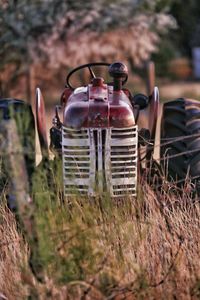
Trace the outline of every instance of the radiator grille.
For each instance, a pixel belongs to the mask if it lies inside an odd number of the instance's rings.
[[[79,193],[91,196],[95,196],[95,191],[102,192],[107,190],[112,197],[122,197],[127,195],[127,194],[135,196],[136,194],[137,172],[137,143],[138,139],[137,132],[137,126],[121,129],[114,128],[102,129],[85,129],[79,130],[63,127],[62,130],[62,144],[63,166],[64,190],[65,196],[70,196]]]
[[[63,166],[64,190],[64,195],[69,196],[75,194],[78,192],[82,194],[88,195],[89,194],[93,195],[94,188],[95,182],[95,159],[93,156],[95,152],[95,146],[93,141],[91,144],[90,137],[90,133],[88,129],[79,130],[63,127],[62,130],[62,144]]]
[[[138,137],[137,126],[133,126],[135,127],[121,129],[111,128],[109,134],[106,139],[106,144],[107,152],[105,165],[109,167],[108,168],[105,173],[106,175],[106,181],[111,183],[108,185],[110,193],[113,197],[121,196],[120,197],[127,195],[127,194],[135,196],[136,195],[137,175],[137,145]]]

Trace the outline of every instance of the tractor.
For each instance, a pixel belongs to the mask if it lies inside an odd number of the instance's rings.
[[[200,126],[200,105],[198,101],[182,98],[167,102],[163,105],[160,129],[158,124],[161,108],[158,88],[154,87],[151,95],[147,96],[140,94],[133,95],[125,86],[128,79],[128,69],[126,65],[120,62],[109,63],[100,62],[81,65],[71,71],[66,78],[66,85],[60,99],[60,104],[55,107],[55,115],[53,119],[53,125],[50,131],[50,148],[48,144],[44,101],[40,89],[36,88],[36,123],[43,159],[48,160],[49,156],[49,148],[56,158],[62,160],[63,184],[63,197],[72,197],[77,194],[92,198],[102,193],[107,193],[113,198],[123,198],[127,196],[136,196],[139,175],[151,169],[154,151],[160,144],[160,167],[169,179],[180,185],[184,184],[186,178],[191,178],[192,182],[197,185],[200,177],[200,138],[199,134]],[[34,139],[34,118],[31,107],[26,103],[20,100],[10,99],[1,99],[0,104],[1,119],[8,119],[14,116],[18,128],[23,128],[21,140],[23,148],[27,150],[24,156],[27,167],[28,175],[30,179],[34,171],[35,158],[33,154],[35,150]],[[82,86],[73,86],[73,75],[83,69],[90,77],[87,83]],[[30,120],[24,129],[21,116],[25,112],[30,116]],[[156,143],[156,130],[160,130],[160,143]],[[101,75],[105,75],[106,81]]]
[[[63,180],[63,191],[65,197],[70,197],[78,193],[88,197],[94,197],[103,193],[107,193],[113,198],[121,198],[128,195],[132,196],[136,196],[137,191],[138,173],[141,167],[140,160],[140,146],[145,148],[145,143],[149,140],[155,140],[155,133],[159,104],[158,88],[154,89],[153,93],[149,98],[144,95],[140,94],[133,97],[128,89],[123,88],[128,79],[128,70],[126,65],[120,62],[116,62],[112,64],[102,63],[93,63],[82,65],[72,70],[68,75],[66,79],[66,86],[61,96],[61,100],[62,122],[59,116],[59,107],[55,108],[55,116],[53,119],[53,126],[50,130],[50,149],[54,152],[56,156],[62,158]],[[48,152],[47,136],[45,132],[44,115],[44,103],[41,92],[37,88],[36,95],[36,116],[38,132],[43,155]],[[86,85],[77,87],[72,85],[73,77],[74,73],[87,69],[90,76],[90,80]],[[102,67],[111,78],[109,82],[105,82],[99,74]],[[148,159],[151,157],[152,151],[143,149],[143,153],[148,151]],[[147,118],[148,113],[152,115],[152,118]]]

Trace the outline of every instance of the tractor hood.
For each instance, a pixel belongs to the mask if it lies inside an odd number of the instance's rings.
[[[100,128],[117,127],[115,128],[129,127],[135,125],[135,120],[132,107],[128,97],[123,90],[117,91],[113,91],[113,86],[108,85],[103,83],[103,78],[94,78],[92,84],[90,84],[86,87],[82,87],[75,89],[68,99],[67,103],[64,110],[64,115],[63,122],[64,126],[68,127],[79,128],[83,127],[90,128]]]

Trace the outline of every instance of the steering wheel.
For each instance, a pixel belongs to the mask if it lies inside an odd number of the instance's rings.
[[[88,68],[89,71],[92,79],[95,78],[96,78],[95,74],[92,69],[92,67],[97,66],[105,66],[109,67],[111,64],[103,62],[98,62],[94,63],[90,63],[82,65],[79,66],[71,70],[67,76],[66,80],[67,86],[71,88],[72,90],[76,89],[71,85],[70,80],[72,75],[76,72],[82,69],[87,68]],[[126,82],[128,78],[128,74],[122,82],[122,84],[123,86]],[[110,85],[113,83],[107,83]]]

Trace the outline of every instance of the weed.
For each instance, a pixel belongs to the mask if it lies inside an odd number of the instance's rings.
[[[60,192],[59,175],[54,174],[53,184],[54,192],[50,189],[47,175],[39,169],[33,182],[34,199],[36,206],[35,215],[39,240],[39,255],[45,271],[45,282],[41,284],[37,283],[31,274],[27,263],[29,253],[26,242],[17,228],[15,218],[5,205],[1,206],[0,220],[1,248],[0,291],[10,299],[25,299],[28,294],[36,294],[39,299],[98,299],[170,299],[174,297],[180,299],[198,298],[199,293],[200,263],[200,246],[199,242],[200,236],[199,228],[200,224],[200,207],[198,202],[191,198],[185,190],[180,197],[177,193],[167,193],[166,186],[156,193],[146,184],[141,185],[137,198],[128,198],[116,203],[106,195],[92,201],[79,196],[64,202]]]

